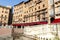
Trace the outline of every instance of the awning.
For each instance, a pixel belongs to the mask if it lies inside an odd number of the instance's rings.
[[[53,24],[60,23],[60,18],[56,19],[51,23]]]
[[[44,21],[42,22],[36,22],[26,23],[14,24],[11,25],[15,26],[29,26],[38,25],[43,24],[47,24],[49,22]]]

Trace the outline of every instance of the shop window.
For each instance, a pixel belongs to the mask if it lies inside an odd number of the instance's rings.
[[[21,26],[18,26],[18,28],[21,28]]]
[[[24,26],[21,27],[24,28]]]

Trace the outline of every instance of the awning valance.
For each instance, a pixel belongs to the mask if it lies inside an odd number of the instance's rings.
[[[38,25],[43,24],[47,24],[49,22],[44,21],[42,22],[36,22],[26,23],[14,24],[11,25],[15,26],[29,26]]]

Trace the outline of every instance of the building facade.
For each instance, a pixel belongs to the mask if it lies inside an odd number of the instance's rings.
[[[60,23],[60,16],[59,16],[60,15],[59,12],[60,12],[60,0],[28,0],[27,2],[22,2],[14,6],[14,15],[13,15],[13,23],[12,24],[13,24],[13,26],[23,27],[24,28],[24,34],[27,35],[31,36],[31,35],[34,36],[37,35],[39,37],[40,40],[54,40],[54,38],[59,35],[60,31],[59,29],[60,29],[60,25],[58,25],[56,26],[57,23]],[[24,26],[24,27],[23,27]],[[58,29],[58,30],[57,29]],[[58,30],[59,30],[59,31]],[[57,34],[58,34],[58,35]],[[59,37],[60,37],[60,36]]]
[[[18,24],[21,23],[25,23],[38,22],[43,22],[44,21],[49,23],[47,24],[53,23],[51,22],[55,23],[53,22],[55,19],[58,20],[60,19],[59,12],[60,12],[60,8],[59,4],[60,6],[60,1],[58,0],[48,0],[50,1],[46,0],[45,1],[43,0],[29,0],[25,2],[22,2],[14,6],[14,10],[13,23],[14,25],[14,22]]]
[[[59,7],[60,3],[60,0],[50,0],[48,1],[49,3],[48,2],[49,6],[48,4],[49,10],[48,8],[50,16],[50,21],[54,23],[56,23],[60,22],[59,19],[60,21],[59,11],[60,13],[60,5]],[[54,22],[54,20],[55,20],[55,21]],[[58,21],[57,22],[57,20],[58,20]]]
[[[0,6],[0,25],[5,25],[3,26],[8,25],[9,20],[10,16],[9,18],[10,15],[8,14],[11,14],[10,10],[12,9],[10,7]]]
[[[13,21],[15,20],[18,21],[18,23],[31,23],[31,22],[38,22],[38,21],[48,21],[48,17],[50,17],[48,16],[48,1],[47,0],[45,1],[42,0],[42,1],[41,0],[28,0],[27,2],[22,2],[20,4],[14,6],[14,16],[13,16]],[[15,23],[13,22],[13,23]],[[17,23],[17,22],[16,23]]]
[[[59,17],[60,14],[59,15],[60,12],[60,0],[54,0],[55,6],[55,16],[56,14],[55,18],[60,18],[60,15]]]

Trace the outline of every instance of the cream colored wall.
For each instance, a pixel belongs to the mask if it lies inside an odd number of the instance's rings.
[[[33,8],[32,5],[25,8],[27,10],[25,12],[27,12],[28,11],[28,13],[25,14],[28,15],[30,14],[31,15],[31,14],[34,14],[36,11],[44,9],[44,8],[48,8],[48,3],[47,0],[41,3],[37,4],[32,1],[26,4],[29,4],[29,3],[34,3],[35,5],[33,5]],[[31,18],[30,22],[34,22],[35,21],[35,17]],[[43,8],[42,6],[43,6],[43,4],[45,4],[45,7]],[[33,9],[33,11],[29,12],[29,10],[32,10]],[[40,9],[38,8],[40,6]],[[37,9],[35,10],[35,8]],[[46,15],[48,15],[48,13]],[[48,16],[46,16],[48,18]],[[32,19],[33,21],[31,21]],[[36,18],[36,19],[38,19]],[[46,3],[46,4],[45,3]],[[42,17],[42,16],[41,16]]]
[[[10,10],[9,12],[10,9],[2,7],[0,7],[0,17],[2,16],[2,14],[4,18],[2,18],[2,20],[1,19],[1,17],[0,19],[0,21],[2,21],[3,24],[5,22],[7,25],[8,23],[9,14]],[[7,20],[4,20],[5,16],[5,14],[7,18],[5,19]],[[3,10],[3,13],[2,12]],[[7,13],[6,14],[6,12],[7,12]]]
[[[18,16],[22,14],[22,16],[20,16],[21,17],[15,18],[13,16],[14,20],[18,19],[19,20],[20,18],[22,18],[23,20],[22,22],[19,23],[23,23],[24,20],[24,17],[25,15],[32,15],[32,14],[35,14],[35,12],[47,8],[46,12],[47,11],[47,13],[45,14],[45,17],[48,20],[49,17],[49,14],[48,14],[48,0],[46,0],[44,1],[42,0],[42,2],[38,4],[35,3],[35,1],[37,1],[38,2],[38,0],[33,0],[25,4],[23,2],[22,4],[18,5],[17,6],[14,6],[14,9],[15,11],[14,11],[14,16]],[[28,17],[28,21],[25,22],[25,23],[29,23],[29,22],[36,22],[37,21],[37,16],[35,17],[34,15],[33,17],[30,17],[30,21]],[[42,21],[42,17],[44,16],[40,13],[40,21]],[[22,9],[23,12],[21,13],[18,11]],[[23,8],[19,9],[19,7],[23,7]],[[43,4],[45,5],[45,7],[43,7]],[[40,9],[38,7],[40,6]],[[18,14],[16,12],[19,12]],[[37,9],[35,10],[35,8]],[[31,4],[29,5],[29,4]],[[29,12],[29,11],[31,11]],[[18,9],[19,9],[19,10]],[[32,10],[33,10],[33,11]],[[27,12],[28,12],[28,13]],[[16,13],[16,14],[15,14]],[[36,13],[37,14],[37,13]],[[36,20],[35,20],[36,19]],[[13,23],[14,23],[14,22]]]
[[[14,7],[14,11],[13,20],[17,20],[19,22],[12,22],[15,23],[22,23],[23,21],[23,15],[22,14],[24,13],[23,8],[24,8],[24,4],[22,4]],[[19,19],[22,19],[20,22]],[[23,12],[20,12],[21,11]]]
[[[59,14],[60,12],[60,3],[56,4],[55,5],[55,14]],[[58,18],[60,18],[60,15],[58,16],[55,15],[56,20]],[[58,6],[59,6],[59,7],[58,8]]]

